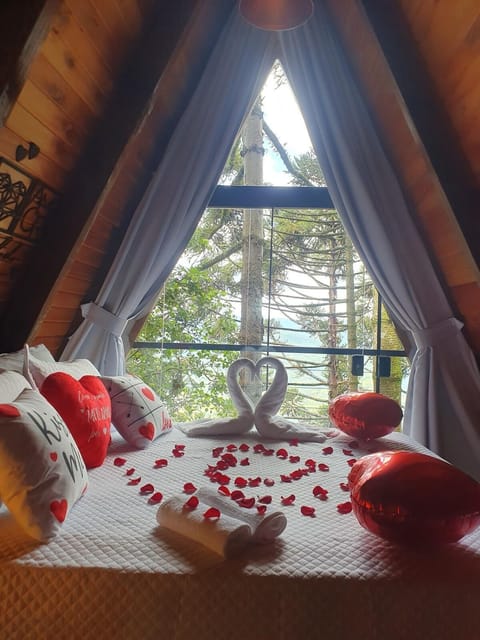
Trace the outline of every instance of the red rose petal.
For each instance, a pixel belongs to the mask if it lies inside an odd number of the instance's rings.
[[[155,459],[154,466],[156,468],[162,468],[168,466],[168,460],[166,459],[157,459],[156,461]]]
[[[221,485],[218,489],[218,493],[228,497],[231,495],[229,490],[227,486]]]
[[[272,496],[270,495],[265,495],[265,496],[258,498],[258,502],[262,503],[263,504],[270,504],[272,501]]]
[[[343,454],[347,456],[352,456],[353,454],[351,450],[349,449],[342,449]]]
[[[255,498],[251,497],[252,498],[243,498],[237,501],[238,505],[244,508],[252,508],[255,504]]]
[[[293,455],[289,456],[289,461],[292,463],[298,463],[300,460],[300,456],[298,455]]]
[[[263,515],[264,515],[267,509],[267,506],[263,504],[259,505],[256,506],[258,514]]]
[[[203,517],[207,519],[219,519],[221,514],[219,510],[215,507],[211,507],[204,512]]]
[[[292,479],[297,480],[301,478],[308,473],[308,470],[300,469],[298,469],[293,471],[289,474]]]
[[[324,448],[323,447],[322,451],[324,455],[329,455],[333,453],[333,447],[329,446]]]
[[[176,450],[182,450],[182,452],[185,448],[185,444],[175,444],[174,447]]]
[[[280,458],[285,459],[288,457],[288,453],[286,449],[282,448],[276,452],[276,456]]]
[[[290,483],[292,480],[292,478],[288,475],[281,474],[280,477],[281,481],[283,482]]]
[[[250,464],[249,458],[248,457],[240,460],[240,465],[243,466],[249,466]]]
[[[352,510],[352,503],[350,502],[346,502],[337,505],[337,511],[342,514],[347,514],[351,512]]]
[[[224,447],[217,447],[212,450],[212,456],[215,458],[220,456],[224,449]]]
[[[183,488],[183,492],[187,494],[192,494],[196,492],[197,491],[197,487],[192,483],[190,482],[188,482],[184,484]]]
[[[244,443],[243,443],[239,446],[239,450],[243,452],[245,452],[249,451],[250,447],[248,444]]]
[[[255,445],[254,445],[253,449],[255,453],[262,453],[265,449],[264,445],[260,443],[259,443]]]
[[[301,511],[302,515],[307,516],[313,517],[315,514],[315,510],[313,507],[307,506],[301,506]]]
[[[114,466],[120,467],[124,465],[127,461],[125,458],[117,457],[116,457],[113,462]]]
[[[126,470],[125,475],[130,476],[134,474],[135,472],[135,468],[130,468]]]
[[[271,478],[266,478],[265,477],[264,482],[265,485],[270,487],[274,485],[275,484],[275,480]]]
[[[248,482],[245,478],[241,477],[237,477],[234,481],[235,486],[242,488],[246,487],[248,483]]]
[[[312,492],[315,497],[325,496],[328,494],[328,490],[327,490],[323,488],[319,485],[318,485],[314,487],[313,488]]]
[[[273,456],[275,452],[275,450],[273,449],[264,449],[263,451],[263,455],[266,456]]]
[[[236,466],[237,462],[237,458],[231,453],[228,452],[221,455],[221,459],[229,466],[232,467]]]
[[[351,467],[353,467],[353,465],[358,461],[354,458],[347,460],[347,464]]]
[[[283,497],[282,495],[281,500],[281,504],[284,506],[289,506],[293,504],[296,498],[297,497],[293,494],[289,495],[291,496]]]
[[[127,484],[130,485],[138,485],[141,481],[141,477],[140,477],[133,479],[129,480]]]
[[[184,508],[192,510],[197,508],[199,503],[199,500],[197,496],[192,496],[184,503]]]
[[[260,485],[261,481],[261,477],[256,477],[258,478],[249,478],[248,481],[248,486],[251,487],[257,487]]]
[[[157,491],[158,492],[153,493],[149,499],[149,503],[152,504],[158,504],[163,499],[163,495],[161,492]]]
[[[245,498],[245,494],[240,490],[237,489],[237,490],[232,491],[230,495],[231,499],[235,501]]]
[[[140,488],[140,493],[145,495],[150,494],[154,492],[154,487],[151,483],[147,483]]]
[[[340,482],[340,485],[339,485],[342,490],[348,492],[349,490],[349,486],[348,484],[344,482]]]
[[[316,461],[312,459],[307,459],[305,462],[305,466],[310,467],[316,468]]]
[[[237,451],[238,448],[237,445],[233,444],[228,444],[226,447],[227,451],[231,452],[236,451]]]
[[[321,471],[329,471],[329,466],[327,464],[323,463],[319,463],[318,466],[318,470]]]
[[[173,449],[172,451],[172,455],[177,458],[184,456],[184,451],[179,449]]]

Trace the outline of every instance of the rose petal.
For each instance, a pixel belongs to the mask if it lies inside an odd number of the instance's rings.
[[[174,447],[176,450],[182,450],[182,452],[185,448],[185,444],[175,444]]]
[[[307,506],[301,506],[301,511],[302,515],[307,516],[313,517],[315,514],[315,510],[313,507]]]
[[[203,517],[207,519],[219,519],[221,514],[219,510],[215,507],[211,507],[204,512]]]
[[[172,455],[177,458],[184,456],[184,451],[179,449],[173,449],[172,451]]]
[[[337,511],[342,514],[347,514],[351,512],[352,510],[352,503],[348,501],[349,502],[342,503],[337,505]]]
[[[237,445],[233,444],[228,444],[226,447],[227,451],[231,452],[236,451],[237,451],[238,448]]]
[[[157,459],[156,461],[155,459],[154,466],[156,468],[162,468],[168,466],[168,460],[166,459]]]
[[[344,482],[340,482],[340,485],[339,485],[342,490],[348,492],[350,489],[348,484]]]
[[[280,477],[281,481],[283,482],[290,483],[292,480],[292,478],[288,475],[281,474]]]
[[[163,499],[163,495],[161,492],[157,491],[158,492],[153,493],[149,499],[149,503],[154,504],[158,504]]]
[[[310,467],[316,468],[316,461],[312,459],[307,459],[305,462],[305,466]]]
[[[353,467],[353,465],[358,461],[354,458],[347,460],[347,464],[351,467]]]
[[[248,483],[248,482],[245,478],[241,477],[237,477],[234,481],[235,486],[242,488],[246,487]]]
[[[254,445],[253,449],[255,453],[262,453],[265,449],[264,445],[260,443],[259,443],[255,445]]]
[[[215,458],[220,456],[224,449],[224,447],[217,447],[212,450],[212,456]]]
[[[329,466],[327,464],[323,463],[319,463],[318,466],[318,470],[321,471],[329,471]]]
[[[183,488],[183,492],[187,494],[192,494],[196,492],[197,491],[197,487],[192,483],[190,482],[188,482],[184,484]]]
[[[125,475],[130,476],[134,474],[135,472],[135,468],[130,468],[125,471]]]
[[[289,474],[290,476],[293,480],[297,480],[301,478],[308,473],[308,470],[298,469],[293,471]]]
[[[265,485],[270,487],[274,485],[275,484],[275,480],[271,478],[266,478],[265,477],[264,482]]]
[[[256,477],[258,478],[249,478],[248,482],[248,486],[251,487],[256,487],[260,485],[261,481],[261,477]]]
[[[263,504],[259,505],[256,506],[258,514],[263,515],[264,515],[267,509],[267,506]]]
[[[315,497],[324,496],[325,496],[328,494],[328,490],[325,489],[319,485],[315,486],[314,485],[312,492]]]
[[[116,457],[113,462],[114,466],[120,467],[124,465],[127,461],[125,458],[117,457]]]
[[[238,505],[244,508],[252,508],[255,504],[255,499],[256,498],[253,497],[249,498],[243,498],[237,501]]]
[[[263,451],[263,455],[266,456],[273,456],[275,452],[275,450],[273,449],[264,449]]]
[[[249,466],[250,464],[249,458],[248,457],[240,460],[240,465],[243,466]]]
[[[263,504],[270,504],[272,501],[272,496],[270,495],[265,495],[265,496],[258,498],[258,502],[262,503]]]
[[[344,448],[346,449],[342,449],[343,454],[347,456],[351,456],[353,455],[352,450]]]
[[[140,488],[140,493],[146,495],[154,492],[154,487],[151,483],[147,483]]]
[[[239,489],[232,491],[230,495],[231,499],[235,501],[245,498],[245,494],[240,490]]]
[[[324,455],[329,455],[333,453],[333,447],[329,446],[322,449]]]
[[[276,452],[276,456],[280,458],[285,459],[288,457],[288,453],[286,449],[282,448]]]
[[[243,443],[239,446],[239,450],[243,452],[245,452],[249,451],[250,447],[248,444],[244,443]]]
[[[231,495],[229,490],[227,486],[221,485],[218,489],[218,493],[228,497]]]
[[[298,455],[293,455],[289,456],[289,461],[292,463],[298,463],[300,460],[300,456]]]
[[[192,510],[197,508],[199,503],[199,500],[197,496],[192,496],[184,503],[184,508]]]
[[[141,477],[140,477],[133,479],[129,480],[127,484],[130,485],[138,485],[141,481]]]
[[[283,497],[282,495],[281,500],[281,504],[285,506],[289,506],[293,504],[296,498],[297,497],[293,494],[289,495],[291,496]]]

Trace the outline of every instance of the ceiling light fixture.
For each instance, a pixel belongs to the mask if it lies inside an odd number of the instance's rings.
[[[239,10],[244,19],[252,25],[258,28],[266,30],[279,31],[293,29],[298,27],[306,23],[313,13],[313,0],[240,0],[239,5]]]

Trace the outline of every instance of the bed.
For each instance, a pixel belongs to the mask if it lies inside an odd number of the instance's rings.
[[[353,460],[373,450],[399,450],[426,451],[397,431],[364,448],[340,431],[329,431],[325,444],[262,441],[270,456],[254,450],[262,440],[255,430],[241,437],[189,438],[174,428],[143,450],[134,449],[115,434],[104,465],[89,472],[90,489],[76,504],[58,536],[47,544],[38,544],[24,535],[5,510],[0,510],[0,637],[10,640],[79,638],[152,639],[228,638],[246,640],[288,640],[296,638],[388,640],[404,639],[473,640],[480,637],[480,529],[456,543],[436,550],[415,551],[390,544],[363,529],[343,505],[350,499],[344,485]],[[185,481],[198,487],[211,483],[205,473],[217,447],[240,447],[251,465],[231,468],[230,477],[263,478],[260,486],[243,489],[249,495],[271,494],[273,504],[285,513],[289,522],[283,534],[269,545],[250,545],[236,558],[226,559],[196,542],[158,526],[155,516],[159,505],[142,488],[150,484],[165,497],[182,493]],[[327,467],[288,483],[281,478],[309,458]],[[311,493],[314,485],[320,485],[329,492],[323,501]],[[301,514],[302,505],[314,506],[314,516]],[[281,497],[296,496],[291,506],[281,506]],[[276,481],[272,487],[262,484],[267,477]],[[286,449],[288,456],[278,457],[278,449]],[[157,460],[166,460],[168,464],[162,467]]]

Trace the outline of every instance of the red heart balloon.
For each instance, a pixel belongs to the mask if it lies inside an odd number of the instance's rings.
[[[348,478],[353,510],[360,524],[373,533],[388,540],[412,545],[439,544],[457,541],[480,525],[480,484],[463,472],[442,460],[425,454],[402,451],[373,453],[362,458],[354,464]]]
[[[373,392],[347,393],[336,397],[329,406],[329,416],[334,425],[346,433],[356,438],[367,441],[386,435],[394,430],[401,422],[403,415],[402,409],[396,401],[382,394]]]

